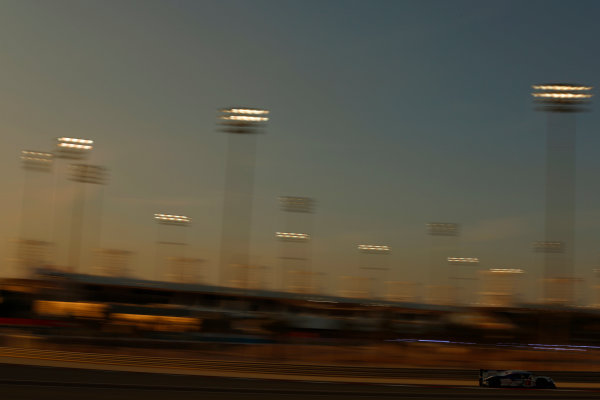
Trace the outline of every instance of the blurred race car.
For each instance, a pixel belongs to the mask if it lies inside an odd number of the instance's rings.
[[[518,370],[492,370],[480,369],[479,386],[495,388],[508,387],[537,388],[555,389],[556,387],[555,383],[550,377],[544,376],[537,376],[528,371]]]

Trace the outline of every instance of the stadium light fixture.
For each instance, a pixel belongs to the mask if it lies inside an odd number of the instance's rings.
[[[358,250],[365,253],[379,253],[383,254],[388,253],[392,250],[390,247],[386,245],[379,245],[363,244],[359,244],[357,247]]]
[[[478,264],[480,260],[476,257],[448,257],[447,259],[448,263],[457,265]]]
[[[588,102],[594,95],[591,93],[592,87],[578,84],[554,83],[549,84],[540,84],[532,86],[533,92],[531,93],[537,102],[544,104],[542,110],[554,112],[574,112],[582,110],[579,106]]]
[[[20,157],[23,163],[23,167],[27,169],[43,171],[49,171],[52,167],[54,156],[52,153],[35,151],[27,150],[23,150]]]
[[[519,268],[491,268],[488,270],[492,273],[507,274],[521,274],[525,271]]]
[[[456,223],[433,222],[427,224],[428,234],[436,236],[457,236],[459,232],[459,225]]]
[[[93,184],[105,184],[107,177],[107,169],[103,166],[84,164],[70,164],[70,170],[71,174],[69,179],[77,182]]]
[[[161,224],[172,225],[187,225],[191,223],[191,218],[182,215],[178,215],[159,213],[155,213],[154,218],[157,222]]]
[[[232,107],[219,110],[221,111],[220,122],[224,127],[224,131],[228,133],[247,134],[256,133],[261,126],[266,122],[269,121],[268,110],[255,108],[241,107]]]
[[[314,200],[308,197],[286,196],[280,196],[279,200],[282,210],[288,212],[311,213],[314,207]]]
[[[93,149],[94,140],[68,137],[61,137],[57,139],[57,148],[56,157],[68,159],[81,159],[85,157],[86,153]]]

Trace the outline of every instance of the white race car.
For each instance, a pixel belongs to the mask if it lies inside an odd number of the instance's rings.
[[[556,387],[555,383],[550,377],[544,376],[537,376],[528,371],[518,370],[492,370],[480,369],[479,386],[495,388],[508,387],[535,388],[555,389]]]

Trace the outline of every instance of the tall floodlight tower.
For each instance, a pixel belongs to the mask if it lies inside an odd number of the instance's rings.
[[[64,265],[66,259],[68,266],[73,267],[70,265],[68,243],[70,242],[68,229],[64,229],[64,221],[68,219],[72,208],[76,208],[78,200],[76,188],[71,194],[72,185],[68,185],[64,177],[69,175],[72,171],[70,169],[70,163],[78,162],[83,163],[88,159],[89,155],[93,149],[94,141],[90,139],[67,137],[60,137],[56,139],[56,147],[54,153],[55,164],[54,171],[55,177],[53,201],[53,226],[52,241],[54,245],[56,254],[55,264]]]
[[[219,284],[229,284],[235,275],[239,275],[238,271],[247,271],[249,264],[249,257],[255,158],[256,148],[256,134],[262,132],[268,119],[269,110],[244,107],[233,107],[221,110],[219,121],[224,132],[229,134],[224,197],[223,218],[219,272]]]
[[[158,223],[157,238],[157,254],[156,261],[157,263],[154,278],[158,280],[163,279],[167,280],[174,276],[182,277],[179,268],[182,264],[174,260],[181,260],[185,259],[185,249],[187,246],[187,229],[182,229],[189,227],[191,223],[191,218],[183,215],[179,215],[160,213],[154,213],[154,220]]]
[[[21,216],[20,234],[17,243],[17,259],[18,275],[32,273],[34,268],[38,268],[47,263],[50,247],[46,233],[40,229],[49,225],[47,219],[49,202],[47,196],[40,192],[47,188],[42,184],[48,182],[47,176],[52,173],[54,157],[52,153],[27,150],[22,150],[21,155],[22,166],[25,172]]]
[[[445,304],[450,302],[454,297],[453,290],[453,286],[450,281],[450,272],[447,267],[447,255],[456,252],[458,238],[459,236],[459,224],[447,222],[432,222],[427,224],[427,232],[431,237],[430,261],[429,270],[429,284],[426,291],[427,301],[433,304]]]
[[[469,285],[469,282],[476,280],[475,274],[470,271],[479,265],[479,259],[476,257],[447,257],[447,262],[449,267],[454,267],[453,276],[453,299],[456,304],[460,304],[473,299],[472,295],[474,291],[473,285]],[[463,271],[461,267],[470,267],[464,271]]]
[[[386,283],[389,279],[388,275],[389,269],[389,256],[391,253],[391,248],[386,245],[360,244],[356,246],[359,253],[359,273],[367,280],[369,287],[366,289],[370,297],[384,297]]]
[[[276,232],[275,235],[278,240],[282,242],[281,259],[281,288],[283,291],[300,292],[306,292],[311,288],[310,279],[306,280],[307,274],[309,271],[306,266],[307,262],[307,247],[311,238],[309,234],[305,233],[283,232]]]
[[[310,250],[312,219],[315,204],[314,200],[308,197],[286,196],[281,196],[279,199],[280,206],[284,216],[284,231],[280,232],[276,232],[276,237],[281,243],[281,289],[296,292],[308,292],[313,290],[315,286],[311,269],[309,256]]]
[[[85,188],[86,184],[99,185],[105,185],[107,178],[107,172],[106,168],[98,165],[80,164],[70,164],[71,173],[69,179],[77,183],[79,189],[75,197],[72,213],[68,265],[71,270],[81,272],[81,249],[83,241],[83,225],[85,209]]]
[[[576,134],[575,113],[583,111],[592,96],[590,92],[593,87],[574,84],[534,84],[532,95],[539,106],[538,110],[545,111],[548,117],[547,138],[546,146],[545,241],[536,243],[535,250],[544,253],[544,276],[543,297],[545,302],[558,303],[571,303],[573,298],[575,199]]]
[[[519,298],[519,284],[524,272],[521,268],[491,268],[487,270],[480,271],[481,279],[481,288],[479,294],[479,303],[486,306],[514,307],[518,302]]]

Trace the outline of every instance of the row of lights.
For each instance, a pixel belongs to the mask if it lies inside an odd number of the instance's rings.
[[[21,153],[21,160],[28,161],[44,163],[52,163],[54,155],[51,153],[41,152],[35,151],[23,150]]]
[[[223,109],[222,112],[226,113],[241,114],[262,115],[270,114],[268,110],[267,110],[251,108],[232,108],[230,109]]]
[[[276,232],[276,237],[281,239],[288,240],[302,241],[306,241],[310,239],[310,235],[305,233],[301,233],[281,232]]]
[[[479,259],[476,257],[448,257],[447,259],[448,263],[455,264],[475,264],[479,263]]]
[[[159,223],[170,224],[174,224],[183,225],[188,224],[191,222],[191,218],[182,215],[178,215],[159,213],[155,213],[154,215],[155,221],[156,219]]]
[[[80,150],[91,150],[93,147],[93,140],[65,137],[60,137],[57,144],[59,148],[64,148]]]
[[[381,252],[385,253],[386,252],[390,252],[390,247],[386,245],[375,245],[363,244],[359,244],[357,247],[359,251],[368,252]]]
[[[510,274],[521,274],[525,272],[521,269],[517,268],[490,268],[489,271],[493,273]]]
[[[254,122],[265,122],[269,120],[269,118],[265,117],[252,116],[238,115],[232,115],[228,116],[222,116],[221,119],[226,120],[233,121]]]
[[[314,200],[308,197],[286,196],[280,196],[279,200],[283,211],[292,212],[311,213],[314,207]]]
[[[591,86],[576,85],[570,84],[543,84],[532,86],[533,90],[532,96],[539,102],[546,104],[545,110],[564,112],[573,112],[581,110],[578,106],[587,102],[593,95],[587,92],[592,90]]]

